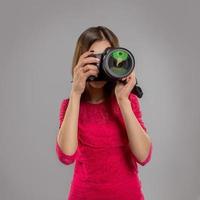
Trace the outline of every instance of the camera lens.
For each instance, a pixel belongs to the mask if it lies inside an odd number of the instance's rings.
[[[125,49],[113,49],[109,54],[107,58],[107,66],[106,64],[107,69],[106,69],[110,75],[116,78],[119,78],[124,77],[130,73],[134,67],[134,59],[131,53]]]

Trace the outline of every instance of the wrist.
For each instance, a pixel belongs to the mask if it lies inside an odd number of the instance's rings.
[[[72,98],[80,100],[81,96],[82,95],[78,93],[72,90],[71,90],[70,94],[70,98],[71,96]]]
[[[117,101],[119,105],[127,105],[125,104],[130,103],[130,99],[129,101],[128,97],[124,97],[120,98],[117,98]]]

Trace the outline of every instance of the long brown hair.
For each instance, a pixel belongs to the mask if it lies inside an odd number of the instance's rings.
[[[86,30],[82,32],[77,41],[76,45],[72,62],[72,67],[71,71],[72,77],[73,79],[73,74],[74,68],[77,64],[80,56],[85,52],[89,50],[90,47],[94,42],[99,41],[106,40],[110,43],[111,47],[119,47],[119,41],[117,36],[108,28],[104,26],[97,26],[95,27],[90,27],[86,29]],[[104,94],[106,101],[107,99],[107,98],[114,94],[114,88],[116,84],[117,83],[113,82],[108,81],[104,86]],[[81,96],[81,100],[87,99],[86,98],[88,93],[87,92],[87,86]]]

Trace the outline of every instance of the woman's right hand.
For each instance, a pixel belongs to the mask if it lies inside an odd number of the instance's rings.
[[[84,90],[86,85],[86,81],[89,76],[93,75],[97,77],[99,71],[97,67],[97,66],[90,64],[91,63],[98,63],[99,61],[99,59],[94,57],[87,57],[93,53],[90,51],[86,51],[86,52],[82,54],[79,58],[77,65],[74,67],[73,78],[72,91],[79,95],[81,95],[82,94]]]

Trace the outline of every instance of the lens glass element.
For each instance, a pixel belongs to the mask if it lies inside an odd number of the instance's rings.
[[[113,50],[108,59],[108,64],[109,70],[112,74],[113,75],[117,77],[120,77],[124,75],[128,74],[128,72],[132,69],[133,61],[131,56],[128,51],[121,49],[115,49],[117,50]]]

